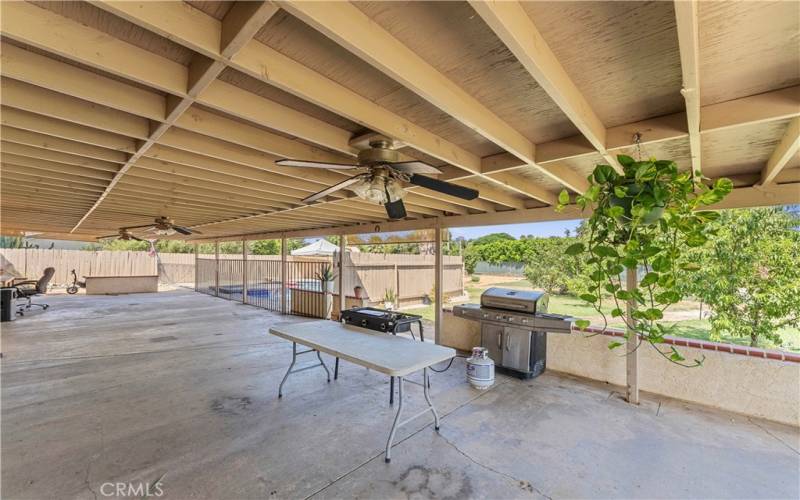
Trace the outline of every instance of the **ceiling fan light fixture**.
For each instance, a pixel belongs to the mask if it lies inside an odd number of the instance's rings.
[[[386,184],[386,190],[385,190],[388,195],[388,202],[395,202],[402,199],[406,193],[405,189],[394,179],[389,179]]]
[[[385,187],[385,178],[380,176],[375,176],[369,184],[365,192],[365,198],[369,201],[378,204],[384,204],[387,199]]]
[[[387,200],[385,184],[385,178],[380,176],[376,176],[371,179],[366,179],[347,187],[361,198],[376,204],[384,204]]]

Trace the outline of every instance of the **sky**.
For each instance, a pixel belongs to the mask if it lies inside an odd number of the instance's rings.
[[[505,232],[517,238],[523,235],[530,235],[543,237],[552,236],[564,236],[565,229],[569,229],[572,233],[578,226],[581,220],[567,220],[565,221],[557,221],[489,226],[485,226],[462,228],[454,228],[450,229],[452,237],[457,237],[462,236],[467,239],[473,239],[488,234]]]

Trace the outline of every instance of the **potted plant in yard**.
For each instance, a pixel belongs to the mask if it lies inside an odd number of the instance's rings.
[[[360,286],[355,286],[354,289],[354,294],[355,298],[360,299],[362,298],[363,294],[363,288]]]
[[[574,243],[564,251],[567,255],[584,257],[589,270],[585,293],[579,297],[589,303],[604,319],[604,330],[609,323],[602,307],[610,301],[612,317],[622,319],[627,329],[627,335],[636,335],[636,349],[644,342],[651,344],[664,358],[683,366],[700,366],[703,358],[688,362],[673,346],[666,351],[658,346],[675,327],[660,323],[666,309],[684,298],[677,284],[676,274],[695,271],[700,267],[687,258],[688,250],[705,244],[715,233],[706,223],[718,219],[719,213],[701,208],[719,202],[732,191],[733,185],[729,179],[718,179],[709,185],[700,172],[680,171],[674,161],[650,159],[638,162],[629,156],[618,155],[618,160],[623,170],[622,175],[608,165],[597,165],[589,178],[589,187],[585,193],[576,197],[574,202],[582,211],[591,210],[583,242]],[[557,210],[562,210],[571,200],[566,190],[560,193]],[[582,330],[590,325],[587,320],[578,320],[575,325]],[[627,301],[633,306],[630,318],[625,313]],[[613,349],[625,344],[611,341],[608,348]],[[624,287],[622,274],[627,271],[630,278]]]
[[[397,296],[395,290],[392,288],[387,288],[385,292],[383,300],[384,304],[384,308],[388,310],[392,310],[396,308]]]
[[[332,298],[333,294],[334,282],[336,275],[328,264],[322,266],[320,271],[316,273],[316,279],[320,280],[321,289],[323,296],[323,315],[324,319],[331,319],[333,302]]]

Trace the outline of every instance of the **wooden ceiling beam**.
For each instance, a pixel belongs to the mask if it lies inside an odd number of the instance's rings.
[[[74,165],[71,165],[59,162],[28,157],[16,154],[3,152],[1,156],[6,161],[22,166],[28,166],[36,168],[45,168],[54,171],[67,171]],[[83,168],[91,168],[99,172],[103,172],[105,174],[111,173],[112,175],[116,174],[116,169],[92,167],[83,165]]]
[[[221,22],[221,28],[219,52],[222,58],[229,60],[244,47],[277,11],[278,7],[270,2],[236,1]]]
[[[174,126],[208,136],[217,138],[264,152],[280,158],[302,158],[317,161],[338,162],[350,160],[347,156],[330,152],[297,140],[269,132],[261,128],[206,111],[195,106],[188,109],[176,122]],[[217,109],[224,111],[223,106]]]
[[[71,230],[75,231],[100,204],[127,171],[194,101],[197,96],[214,81],[225,65],[217,61],[199,56],[192,61],[188,69],[180,65],[115,39],[107,40],[108,36],[47,11],[30,6],[10,10],[10,15],[4,15],[3,34],[24,42],[91,66],[137,81],[179,97],[167,97],[164,121],[148,130],[144,141],[122,167],[95,204]],[[98,2],[99,6],[146,28],[157,31],[159,27],[168,26],[163,33],[172,39],[180,38],[187,33],[181,31],[184,27],[190,31],[199,22],[217,22],[187,5],[176,3],[153,6],[144,4],[109,4]],[[63,36],[73,41],[65,47],[56,46],[58,42],[53,36],[45,32],[47,25],[59,27],[58,36]],[[202,52],[213,54],[220,49],[219,25],[217,31],[216,46],[194,47]],[[85,45],[88,40],[101,40],[104,51],[87,51]],[[240,27],[249,32],[251,37],[255,32],[253,22],[243,22]],[[119,63],[131,61],[144,62],[141,66],[124,68]],[[28,23],[24,29],[17,27],[15,21]],[[189,36],[193,38],[209,31],[202,30]],[[239,43],[247,37],[233,35]],[[157,67],[159,71],[148,71]],[[191,22],[183,22],[189,17]]]
[[[606,161],[621,174],[623,170],[614,157],[606,149],[606,128],[562,66],[521,5],[517,1],[501,2],[487,2],[479,0],[471,0],[470,4],[474,9],[529,73]]]
[[[156,4],[152,2],[127,1],[123,2],[115,1],[103,1],[87,0],[91,4],[172,41],[178,43],[206,56],[210,57],[218,52],[221,40],[221,22],[184,2],[160,2]]]
[[[320,121],[220,81],[211,81],[199,101],[205,105],[237,116],[255,123],[280,129],[295,136],[301,137],[351,155],[358,151],[349,144],[349,133]],[[135,20],[132,16],[141,15],[143,19],[136,23],[151,30],[160,17],[152,13],[150,7],[139,5],[134,7],[130,5],[120,6],[115,2],[110,5],[103,5],[108,10],[123,12],[126,19]],[[494,207],[489,201],[478,200],[460,203],[464,206],[484,211],[493,211]],[[514,200],[507,194],[500,190],[483,187],[493,199]],[[204,61],[202,59],[191,64],[201,67],[206,75],[213,72],[213,60]],[[171,13],[164,16],[164,23],[170,23],[180,17],[180,7],[170,7]],[[184,101],[174,102],[170,107],[168,98],[168,106],[171,116]],[[294,149],[303,151],[294,157],[309,157],[301,153],[313,148],[306,147],[298,148],[298,142],[294,142]],[[160,130],[164,130],[170,125],[161,123],[151,135],[157,135]],[[138,150],[149,149],[150,137]],[[202,77],[192,78],[193,69],[189,68],[189,83]],[[132,164],[140,155],[135,155],[129,160],[128,165]],[[328,156],[330,161],[332,155],[323,152],[314,156]],[[72,67],[72,73],[88,72]],[[85,74],[86,81],[92,81],[95,77]],[[121,176],[130,167],[126,165],[120,173]],[[447,200],[452,202],[461,201],[453,198]],[[36,81],[44,86],[48,82]],[[57,88],[62,91],[70,91],[62,87]],[[133,104],[125,109],[136,108]],[[200,28],[198,36],[203,36]],[[190,89],[187,94],[195,93]],[[98,121],[92,125],[101,125]],[[281,117],[278,122],[274,117]],[[262,136],[269,134],[262,131]]]
[[[26,165],[19,165],[10,158],[2,157],[3,165],[12,165],[18,168],[26,169],[30,169],[34,171],[44,171],[56,173],[63,173],[72,175],[79,179],[93,179],[101,182],[110,180],[113,176],[113,173],[82,167],[60,164],[49,162],[43,162],[39,164],[32,162]]]
[[[3,14],[0,25],[3,35],[15,40],[87,65],[174,95],[182,96],[186,94],[188,79],[188,67],[167,59],[123,41],[111,35],[82,24],[51,11],[26,2],[14,2],[3,6]],[[152,4],[159,11],[165,4]]]
[[[93,177],[77,175],[73,172],[54,172],[49,170],[26,167],[16,165],[2,161],[0,164],[0,172],[4,172],[37,176],[48,176],[61,181],[70,181],[81,184],[103,188],[107,182],[102,179],[98,179]]]
[[[60,152],[44,148],[36,147],[13,143],[3,140],[2,143],[2,150],[4,154],[9,153],[34,159],[48,160],[65,164],[91,168],[108,172],[115,172],[120,168],[119,164],[72,154]]]
[[[117,163],[124,163],[127,157],[124,153],[60,138],[3,125],[0,129],[0,136],[5,141],[11,143],[46,149],[51,151],[64,153],[81,156],[87,158]]]
[[[166,99],[157,93],[148,91],[136,86],[127,84],[21,48],[4,42],[0,56],[0,75],[11,78],[87,101],[153,120],[164,121],[166,113]]]
[[[0,82],[0,88],[3,104],[21,110],[86,126],[120,135],[138,139],[143,139],[149,136],[150,126],[148,120],[127,113],[55,92],[9,78],[3,78]]]
[[[210,183],[189,177],[169,175],[136,167],[129,172],[129,177],[134,181],[144,186],[152,186],[161,188],[178,189],[182,192],[212,199],[217,196],[231,196],[238,197],[239,201],[230,200],[234,203],[238,203],[243,207],[255,208],[260,207],[288,208],[300,204],[299,199],[283,195],[235,188],[217,183]]]
[[[307,140],[351,156],[357,155],[358,150],[350,145],[350,132],[339,128],[288,107],[269,100],[230,84],[220,81],[214,81],[205,91],[197,101],[202,104],[263,126],[278,130],[293,136]]]
[[[535,147],[533,143],[415,53],[350,3],[339,3],[282,1],[277,4],[327,36],[365,61],[414,92],[460,122],[529,164],[538,168],[554,180],[579,192],[583,192],[588,186],[587,180],[576,173],[565,178],[546,166],[538,165],[535,159]],[[480,174],[480,165],[469,173]],[[412,147],[415,141],[407,141]]]
[[[65,121],[44,116],[3,105],[0,111],[0,123],[14,128],[38,133],[57,138],[64,139],[123,153],[127,160],[127,153],[135,152],[136,146],[135,140],[131,138],[72,123]]]
[[[3,182],[7,182],[12,183],[17,182],[21,182],[40,187],[48,186],[52,188],[73,194],[86,193],[97,193],[102,192],[103,187],[99,187],[76,182],[74,180],[70,181],[63,181],[52,176],[38,176],[34,174],[2,171]]]
[[[683,84],[681,92],[685,101],[691,159],[692,171],[698,173],[701,169],[701,158],[700,113],[699,48],[698,4],[697,0],[675,0],[673,4],[675,10]]]
[[[399,140],[418,150],[444,161],[479,177],[483,177],[480,158],[421,127],[404,119],[369,100],[256,41],[251,41],[231,62],[232,67],[247,74],[359,123],[389,137]],[[526,196],[551,199],[551,193],[544,194],[540,191],[524,192]],[[484,177],[493,182],[492,178]]]
[[[785,120],[800,116],[800,85],[715,104],[703,106],[701,110],[700,132],[701,136],[740,127],[754,126],[759,124]],[[642,134],[642,145],[674,140],[688,137],[686,113],[681,112],[613,127],[607,129],[607,139],[608,151],[615,152],[635,146],[634,135],[638,132]],[[594,155],[595,151],[590,147],[582,146],[583,136],[574,136],[566,139],[560,139],[537,145],[537,157],[540,163],[551,164],[555,168],[560,161]],[[494,176],[502,172],[508,172],[527,167],[526,163],[506,153],[483,158],[487,176]],[[447,172],[442,179],[466,179],[473,176],[460,173]]]
[[[773,182],[789,162],[800,150],[800,117],[796,117],[790,121],[784,134],[780,142],[769,158],[761,173],[760,186],[766,186]],[[797,200],[800,201],[800,193]]]
[[[231,175],[217,171],[212,171],[150,158],[143,157],[136,163],[136,168],[146,169],[166,175],[173,175],[181,177],[189,177],[207,183],[225,185],[232,189],[241,189],[248,191],[277,194],[290,196],[296,199],[301,199],[310,194],[309,192],[290,188],[274,183],[267,183]]]

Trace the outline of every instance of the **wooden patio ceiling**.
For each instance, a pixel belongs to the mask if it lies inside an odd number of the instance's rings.
[[[34,231],[56,238],[89,239],[163,216],[202,231],[204,239],[280,233],[342,232],[359,223],[397,229],[429,226],[437,218],[444,227],[575,217],[574,211],[556,215],[551,208],[562,187],[581,193],[594,163],[614,161],[616,153],[634,154],[634,133],[642,133],[644,155],[675,159],[683,168],[697,167],[710,177],[731,176],[738,188],[725,207],[800,203],[800,23],[795,2],[356,2],[2,2],[0,221],[3,234]],[[413,187],[407,195],[408,220],[386,224],[385,210],[343,191],[306,206],[301,199],[344,178],[348,173],[276,166],[280,157],[350,162],[373,133],[391,137],[404,155],[436,164],[444,173],[440,178],[479,190],[480,198],[468,201]]]

